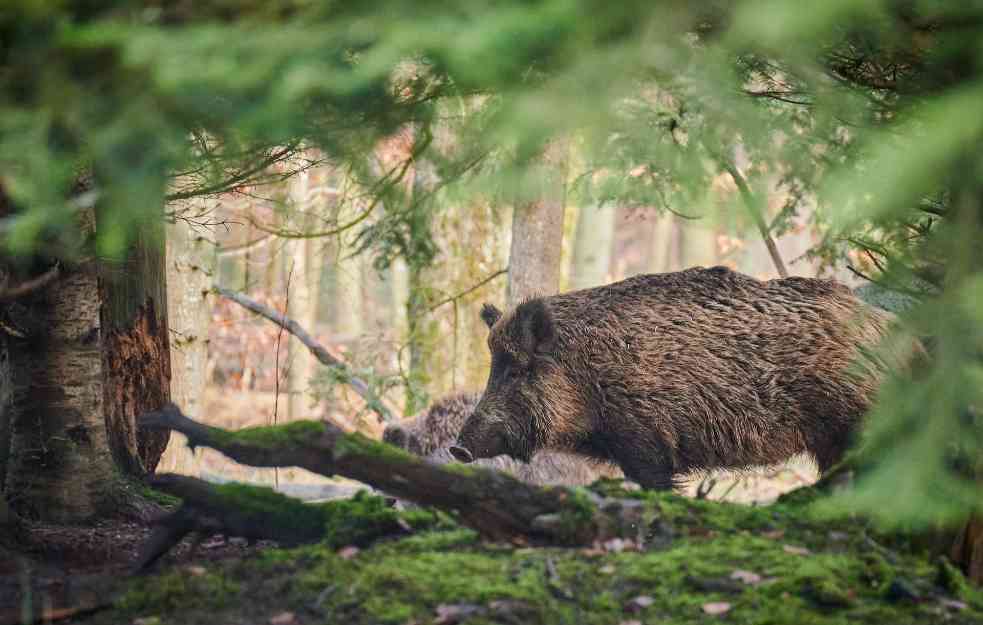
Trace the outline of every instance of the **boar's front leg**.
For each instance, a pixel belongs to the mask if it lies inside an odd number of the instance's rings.
[[[668,451],[662,446],[651,448],[647,446],[637,449],[627,449],[618,455],[617,461],[623,472],[628,479],[637,483],[644,488],[650,490],[667,491],[673,489],[673,483],[674,467]]]

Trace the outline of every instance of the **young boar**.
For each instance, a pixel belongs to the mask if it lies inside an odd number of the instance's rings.
[[[480,314],[490,330],[491,371],[485,392],[450,451],[462,463],[503,454],[525,461],[542,449],[560,450],[619,465],[626,476],[647,488],[670,489],[675,477],[699,470],[744,468],[776,463],[803,452],[813,455],[821,472],[830,468],[842,455],[876,391],[881,372],[864,348],[873,348],[888,330],[891,314],[867,306],[841,284],[821,279],[791,278],[763,282],[721,267],[633,277],[615,284],[526,301],[507,315],[487,303]]]
[[[383,441],[394,445],[438,463],[455,461],[447,451],[447,447],[455,442],[463,424],[477,406],[480,395],[476,393],[462,393],[445,397],[437,401],[422,415],[411,421],[387,426],[383,435]],[[545,451],[534,456],[528,464],[505,456],[480,460],[481,465],[507,472],[526,482],[539,485],[588,485],[603,477],[621,477],[621,472],[607,463],[601,463],[566,453]]]

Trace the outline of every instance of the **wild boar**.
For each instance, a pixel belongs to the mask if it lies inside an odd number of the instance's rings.
[[[438,400],[423,414],[411,421],[387,426],[383,435],[383,441],[397,446],[441,464],[455,460],[446,450],[457,438],[463,424],[477,406],[481,394],[472,392],[451,395]],[[544,451],[533,456],[528,464],[505,456],[480,460],[480,464],[509,473],[526,482],[539,485],[588,485],[603,477],[622,477],[621,472],[610,464],[571,454],[560,452]]]
[[[541,450],[563,451],[618,464],[627,477],[650,489],[671,489],[675,478],[701,470],[745,468],[776,463],[803,452],[813,456],[822,472],[840,460],[876,391],[883,370],[869,352],[889,330],[892,314],[865,305],[846,287],[833,281],[798,277],[761,281],[722,267],[696,268],[679,272],[636,276],[610,285],[528,300],[507,314],[486,303],[480,315],[490,329],[491,372],[483,395],[450,451],[461,462],[505,454],[525,462]]]

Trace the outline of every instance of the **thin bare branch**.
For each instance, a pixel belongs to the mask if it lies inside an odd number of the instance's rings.
[[[40,275],[12,287],[4,286],[0,291],[0,302],[11,301],[25,296],[33,292],[38,291],[48,286],[57,280],[61,274],[60,265],[56,264]]]
[[[242,244],[219,248],[217,254],[223,257],[229,257],[247,254],[252,251],[269,243],[273,238],[272,234],[267,233],[260,237]]]
[[[230,191],[250,181],[256,176],[274,164],[283,160],[293,154],[297,148],[297,144],[291,144],[274,152],[251,167],[236,173],[217,183],[207,186],[174,193],[165,196],[165,201],[170,202],[202,196],[214,195]]]
[[[720,161],[722,166],[728,173],[734,181],[742,198],[745,207],[755,223],[764,242],[780,277],[787,278],[788,273],[774,240],[763,217],[756,199],[750,189],[746,180],[733,163],[721,158]]]
[[[383,399],[373,392],[367,383],[353,373],[347,364],[332,354],[312,337],[300,324],[286,316],[250,298],[244,294],[218,286],[213,286],[214,292],[271,321],[292,334],[306,346],[320,363],[344,373],[343,378],[355,392],[367,402],[368,407],[378,415],[381,422],[388,423],[395,420],[392,412],[385,404]]]
[[[495,272],[479,282],[459,293],[444,299],[433,305],[428,310],[428,312],[432,312],[442,306],[462,298],[477,290],[491,281],[500,276],[508,273],[508,267]]]

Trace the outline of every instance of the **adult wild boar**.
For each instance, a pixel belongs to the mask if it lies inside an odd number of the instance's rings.
[[[480,398],[480,393],[457,393],[440,399],[423,414],[412,420],[387,426],[383,435],[383,441],[394,445],[438,463],[450,462],[454,460],[447,451],[448,446],[454,443],[465,421],[474,411]],[[478,460],[481,465],[510,473],[522,481],[539,485],[588,485],[603,477],[621,477],[621,472],[608,463],[600,463],[584,457],[562,452],[544,451],[533,456],[528,464],[506,456]]]
[[[887,332],[892,315],[865,305],[844,286],[829,280],[798,278],[760,281],[722,267],[697,268],[679,272],[638,276],[610,285],[525,301],[507,315],[487,303],[480,314],[490,329],[491,370],[486,390],[450,452],[461,462],[504,454],[526,461],[541,449],[561,450],[620,465],[626,476],[648,488],[671,489],[674,477],[695,471],[720,468],[733,469],[777,463],[804,451],[813,456],[822,472],[839,460],[875,393],[881,371],[867,353]]]

